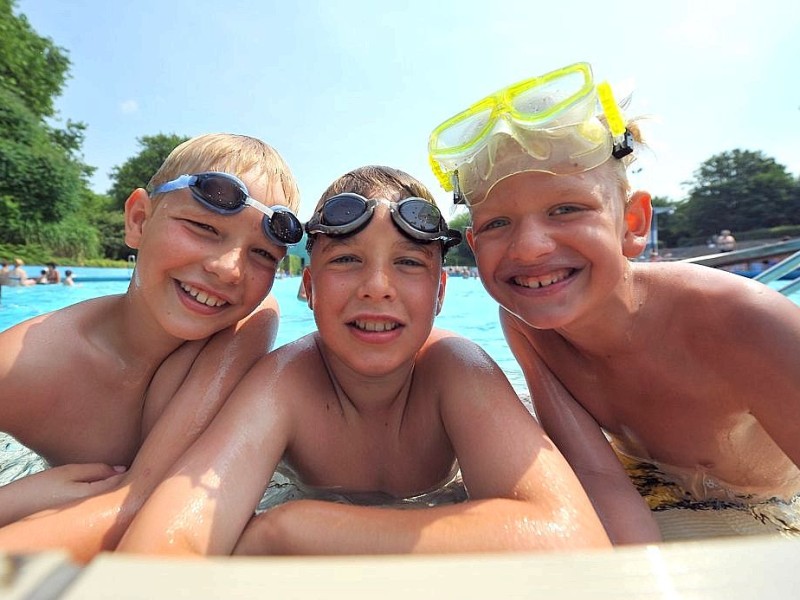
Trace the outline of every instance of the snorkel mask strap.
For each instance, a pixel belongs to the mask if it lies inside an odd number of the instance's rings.
[[[460,186],[458,178],[458,170],[456,168],[451,176],[451,180],[453,192],[453,205],[466,205],[466,200],[463,194],[460,189]]]
[[[615,100],[609,82],[603,82],[597,85],[597,90],[598,98],[607,121],[612,136],[613,142],[612,156],[617,159],[621,159],[633,152],[633,135],[626,126],[621,112],[618,105]]]

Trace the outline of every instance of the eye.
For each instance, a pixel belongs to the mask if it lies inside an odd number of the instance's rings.
[[[554,207],[549,213],[553,216],[568,215],[580,212],[587,210],[585,206],[574,204],[565,204]]]
[[[266,263],[271,266],[276,265],[281,260],[267,249],[260,248],[258,249],[253,249],[252,251],[261,261]]]
[[[355,263],[360,261],[356,256],[352,255],[341,255],[332,258],[330,262],[334,264],[350,264]]]
[[[426,262],[420,259],[411,257],[403,257],[396,260],[395,263],[401,266],[412,267],[425,267],[427,266]]]
[[[498,218],[490,219],[485,222],[478,227],[478,228],[474,230],[478,233],[480,233],[507,226],[510,222],[509,218],[499,217]]]
[[[193,228],[202,230],[214,234],[218,234],[217,229],[210,225],[206,223],[188,219],[183,219],[183,221],[189,224]]]

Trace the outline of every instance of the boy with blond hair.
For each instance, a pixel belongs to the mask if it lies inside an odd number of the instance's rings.
[[[645,249],[652,211],[649,193],[631,190],[625,172],[638,136],[634,123],[626,123],[606,84],[595,85],[588,64],[582,62],[505,88],[438,126],[430,136],[429,151],[438,177],[470,209],[472,223],[466,234],[487,292],[500,303],[500,319],[507,341],[524,372],[538,419],[576,471],[615,543],[774,531],[800,533],[797,495],[800,490],[800,309],[786,297],[760,283],[714,269],[689,264],[632,262]],[[651,475],[661,482],[657,489],[642,488],[647,504],[631,484],[622,463],[646,482]]]
[[[125,240],[130,247],[138,249],[137,263],[127,293],[93,299],[29,320],[0,333],[0,428],[45,458],[53,466],[75,463],[100,463],[77,472],[58,468],[42,475],[37,485],[11,484],[1,491],[11,494],[15,485],[24,486],[31,499],[27,509],[40,510],[67,499],[112,489],[104,495],[69,505],[54,515],[40,513],[0,530],[0,549],[31,549],[67,545],[82,553],[111,546],[158,477],[204,427],[234,384],[274,343],[278,322],[278,306],[268,294],[287,246],[300,240],[303,228],[292,212],[300,203],[297,187],[287,165],[272,147],[250,136],[208,133],[175,147],[145,189],[133,190],[125,205]],[[27,511],[20,507],[13,520]]]

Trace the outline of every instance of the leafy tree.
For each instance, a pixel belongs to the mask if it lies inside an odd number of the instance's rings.
[[[688,201],[677,209],[685,220],[687,234],[697,237],[709,236],[724,228],[736,231],[744,231],[800,222],[800,215],[792,208],[797,186],[785,167],[760,153],[736,149],[713,156],[702,164],[695,174]]]
[[[60,95],[69,69],[70,63],[65,50],[55,45],[51,39],[39,36],[32,28],[24,15],[14,16],[15,0],[0,0],[0,87],[14,91],[36,118],[49,117],[54,115],[53,99]]]
[[[469,213],[466,211],[457,215],[449,222],[448,227],[461,231],[463,239],[462,243],[448,252],[447,261],[447,265],[464,266],[472,266],[476,265],[474,256],[466,240],[465,230],[471,226],[471,218]]]
[[[190,138],[171,134],[158,134],[151,136],[144,136],[136,140],[142,149],[138,154],[130,158],[121,165],[114,167],[111,172],[112,186],[108,193],[112,200],[114,209],[122,209],[127,198],[134,189],[146,186],[150,179],[160,166],[168,155],[175,147]]]
[[[27,108],[19,98],[0,86],[0,214],[3,218],[3,227],[0,232],[4,241],[15,243],[25,243],[21,225],[27,223],[49,223],[59,221],[77,208],[81,191],[85,186],[82,165],[75,162],[61,146],[53,143],[50,129]]]

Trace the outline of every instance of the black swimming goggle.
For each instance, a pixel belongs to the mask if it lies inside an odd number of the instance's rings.
[[[245,206],[251,206],[263,213],[262,228],[265,235],[270,241],[282,246],[295,244],[301,240],[303,233],[303,226],[297,217],[286,207],[278,205],[269,207],[251,197],[244,183],[234,175],[218,172],[206,172],[193,175],[184,175],[156,187],[153,193],[158,194],[188,188],[193,198],[211,211],[224,215],[238,214]]]
[[[459,244],[462,238],[460,231],[448,228],[438,208],[429,201],[415,197],[406,198],[398,202],[393,202],[377,199],[368,199],[356,193],[341,193],[326,200],[319,211],[306,223],[305,229],[309,235],[320,234],[337,237],[355,234],[369,223],[374,213],[375,206],[381,201],[388,204],[393,222],[404,235],[416,241],[425,242],[441,241],[443,245],[443,254],[450,248]]]

